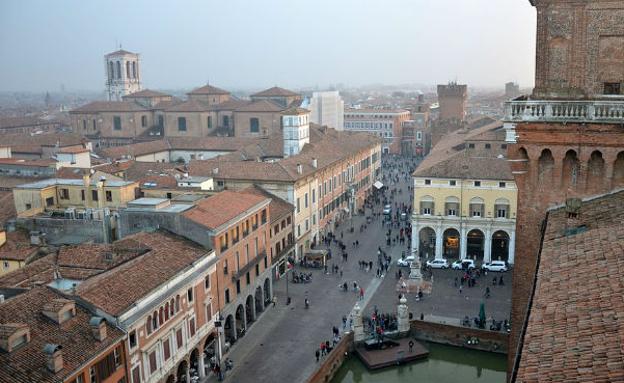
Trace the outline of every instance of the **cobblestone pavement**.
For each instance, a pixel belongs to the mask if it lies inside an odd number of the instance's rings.
[[[349,314],[359,297],[352,290],[353,281],[364,287],[365,295],[361,304],[365,305],[373,297],[377,288],[383,284],[383,279],[375,278],[375,271],[365,272],[358,267],[358,260],[377,261],[377,247],[385,243],[385,228],[382,228],[381,218],[373,221],[363,232],[359,231],[360,224],[364,223],[365,216],[354,216],[353,221],[354,233],[347,233],[348,222],[342,225],[334,232],[339,237],[344,227],[344,242],[347,246],[348,262],[342,262],[338,248],[332,245],[333,258],[328,261],[328,265],[337,264],[343,269],[343,278],[336,274],[325,274],[322,270],[302,269],[297,266],[296,271],[313,272],[313,281],[308,284],[294,284],[289,281],[288,288],[293,303],[286,305],[286,282],[284,278],[273,283],[274,292],[278,299],[276,307],[270,306],[247,331],[245,336],[237,341],[226,356],[234,361],[234,369],[228,372],[225,381],[239,383],[254,382],[302,382],[313,373],[317,366],[315,352],[321,341],[332,340],[332,327],[336,326],[342,329],[342,317]],[[394,261],[400,257],[401,251],[408,246],[396,246],[384,248]],[[399,184],[404,190],[394,201],[410,203],[405,181]],[[338,287],[345,281],[349,283],[351,288],[349,292],[344,292]],[[310,301],[310,308],[305,310],[304,301],[306,295]],[[354,249],[352,244],[355,240],[359,240],[359,247]],[[216,381],[213,375],[203,381]]]
[[[461,319],[467,315],[471,318],[477,317],[479,312],[479,306],[481,302],[485,303],[486,316],[489,321],[491,317],[498,321],[508,319],[511,307],[511,272],[504,273],[492,272],[479,278],[475,287],[469,288],[465,284],[460,295],[459,287],[455,287],[455,278],[461,279],[462,271],[448,269],[444,270],[435,269],[433,273],[433,285],[431,294],[425,294],[422,300],[417,301],[416,294],[407,294],[409,312],[413,313],[414,318],[419,318],[423,313],[425,320],[457,325],[461,324]],[[376,305],[380,312],[396,312],[398,303],[397,280],[395,274],[398,266],[394,263],[387,278],[385,278],[373,297],[364,310],[364,315],[370,315]],[[504,285],[493,286],[492,281],[494,276],[498,278],[503,277]],[[490,298],[486,299],[485,294],[486,285],[490,288]],[[404,274],[409,274],[409,267],[400,268]]]

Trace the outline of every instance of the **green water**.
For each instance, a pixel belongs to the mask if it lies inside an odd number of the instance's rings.
[[[428,359],[414,362],[396,367],[390,367],[375,371],[368,371],[355,354],[351,355],[340,368],[331,383],[397,383],[401,382],[466,383],[476,382],[483,383],[504,383],[506,379],[506,355],[470,350],[451,346],[429,343],[427,345],[430,351]]]

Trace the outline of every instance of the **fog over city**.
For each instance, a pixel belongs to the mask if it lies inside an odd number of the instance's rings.
[[[369,84],[435,84],[457,79],[472,86],[498,86],[510,80],[527,87],[533,86],[535,37],[535,10],[526,0],[390,0],[379,1],[333,0],[306,1],[284,0],[252,1],[245,0],[209,1],[74,1],[40,1],[3,1],[0,5],[0,46],[4,59],[0,63],[0,91],[35,91],[58,90],[62,84],[69,90],[101,90],[105,79],[102,54],[121,47],[141,54],[143,83],[146,88],[165,89],[190,88],[208,82],[232,89],[250,89],[279,85],[293,88],[316,87],[324,88],[336,84],[355,86]]]

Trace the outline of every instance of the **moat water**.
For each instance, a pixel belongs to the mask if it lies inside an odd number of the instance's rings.
[[[430,353],[428,359],[399,366],[373,371],[369,371],[360,361],[356,355],[351,355],[343,364],[332,381],[332,383],[388,383],[421,382],[450,383],[469,383],[473,382],[486,383],[504,383],[506,379],[506,355],[465,349],[457,347],[431,343],[427,343]]]

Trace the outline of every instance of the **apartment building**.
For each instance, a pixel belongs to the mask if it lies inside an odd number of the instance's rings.
[[[366,132],[377,136],[383,139],[382,152],[386,154],[401,154],[401,145],[403,134],[403,123],[410,119],[410,111],[399,109],[346,109],[344,113],[344,130],[349,131]]]

